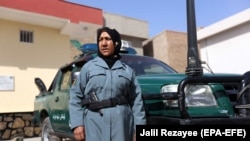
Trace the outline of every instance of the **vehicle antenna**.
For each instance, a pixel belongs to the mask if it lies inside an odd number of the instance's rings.
[[[188,43],[187,66],[186,71],[185,71],[188,76],[200,76],[203,74],[203,70],[202,68],[197,45],[197,35],[196,26],[195,11],[195,7],[194,0],[186,0],[187,16],[187,39]]]

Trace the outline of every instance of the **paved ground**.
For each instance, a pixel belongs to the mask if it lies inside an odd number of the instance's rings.
[[[24,140],[22,141],[41,141],[41,138],[39,137],[35,137],[37,138],[24,138]]]
[[[7,140],[10,141],[41,141],[41,137],[27,138],[18,137],[11,140]],[[63,140],[64,141],[71,141],[69,140],[65,140],[67,139]]]
[[[39,137],[29,138],[17,137],[11,140],[6,140],[9,141],[41,141],[41,138]]]

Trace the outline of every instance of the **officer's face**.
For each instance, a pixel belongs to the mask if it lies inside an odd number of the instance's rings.
[[[115,47],[114,48],[114,44],[110,36],[107,32],[102,32],[98,40],[99,40],[99,49],[100,53],[104,56],[109,56],[113,55]]]

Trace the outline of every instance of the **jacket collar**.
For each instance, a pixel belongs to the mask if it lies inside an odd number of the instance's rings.
[[[96,60],[96,65],[102,67],[106,69],[110,69],[109,68],[107,64],[101,57],[97,56],[96,58],[97,62]],[[114,65],[113,65],[111,69],[114,70],[112,69],[116,69],[124,67],[121,61],[119,60],[117,60]]]

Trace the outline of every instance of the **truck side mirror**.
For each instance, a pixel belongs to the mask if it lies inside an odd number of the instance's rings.
[[[36,77],[35,79],[35,83],[41,93],[48,91],[47,90],[47,89],[44,83],[40,78]]]

